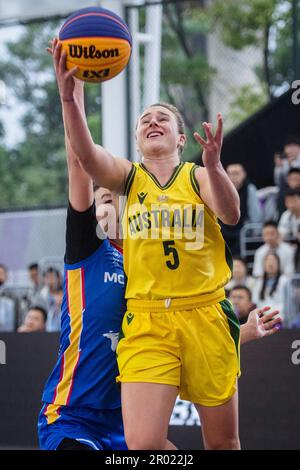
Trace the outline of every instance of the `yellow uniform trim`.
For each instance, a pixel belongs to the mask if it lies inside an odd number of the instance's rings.
[[[83,304],[84,306],[82,290],[82,269],[76,269],[67,271],[67,283],[68,303],[68,307],[70,318],[70,330],[69,341],[70,343],[64,354],[64,364],[62,377],[57,387],[56,391],[55,404],[64,405],[68,404],[68,400],[73,384],[74,375],[80,354],[80,343],[83,321]]]
[[[45,416],[47,420],[47,424],[50,425],[57,421],[57,420],[60,416],[58,412],[60,405],[49,404],[46,409],[44,413]]]
[[[140,168],[147,174],[158,187],[159,189],[164,190],[168,189],[173,183],[185,164],[184,162],[180,162],[180,163],[175,169],[173,173],[173,174],[169,180],[165,185],[161,185],[155,176],[149,171],[147,169],[143,164],[143,163],[140,164]]]
[[[128,299],[127,304],[127,311],[142,312],[146,311],[151,312],[161,312],[172,311],[185,310],[197,308],[209,305],[213,303],[220,302],[225,299],[225,292],[223,288],[216,291],[198,296],[196,296],[185,298],[168,298],[161,300],[146,300]]]

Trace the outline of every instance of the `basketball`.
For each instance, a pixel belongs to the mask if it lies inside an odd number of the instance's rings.
[[[79,10],[69,16],[62,26],[59,32],[59,40],[62,44],[62,50],[67,52],[66,66],[68,70],[76,66],[79,68],[75,76],[83,81],[92,82],[102,82],[111,79],[120,73],[127,65],[130,58],[132,41],[128,27],[121,17],[109,10],[99,7],[91,7]]]

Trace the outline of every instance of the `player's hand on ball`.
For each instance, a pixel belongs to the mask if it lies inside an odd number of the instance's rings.
[[[203,122],[203,127],[207,140],[203,139],[197,131],[193,134],[195,139],[199,144],[203,146],[204,150],[202,155],[202,159],[203,163],[206,168],[214,168],[220,164],[220,157],[223,139],[223,122],[222,115],[219,113],[217,117],[218,119],[218,123],[217,130],[215,135],[213,135],[212,130],[212,123]]]
[[[75,79],[74,76],[78,69],[78,67],[74,67],[70,70],[67,70],[66,65],[66,52],[61,50],[61,45],[56,37],[52,42],[52,48],[46,49],[52,54],[54,67],[56,75],[60,96],[63,102],[70,102],[74,100]]]

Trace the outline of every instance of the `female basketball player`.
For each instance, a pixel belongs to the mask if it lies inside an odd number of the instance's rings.
[[[169,105],[157,104],[145,110],[138,122],[136,133],[137,144],[143,163],[132,165],[129,161],[111,156],[103,147],[94,144],[74,92],[74,78],[75,68],[68,72],[65,63],[66,57],[58,44],[54,52],[58,65],[56,72],[68,136],[72,147],[85,169],[98,184],[120,192],[128,197],[123,223],[126,236],[124,242],[125,270],[128,280],[126,289],[127,311],[123,321],[123,337],[118,344],[119,379],[122,383],[122,404],[126,441],[129,449],[165,449],[168,425],[178,390],[181,397],[194,402],[201,419],[205,449],[239,449],[237,395],[236,379],[239,374],[239,325],[229,302],[225,299],[224,286],[231,276],[230,257],[220,232],[217,217],[227,224],[235,224],[239,217],[239,201],[237,193],[219,161],[222,142],[222,117],[218,114],[218,128],[214,137],[211,124],[203,123],[207,141],[195,132],[195,138],[204,148],[203,159],[204,169],[189,163],[181,163],[180,158],[186,139],[182,120],[177,110]]]

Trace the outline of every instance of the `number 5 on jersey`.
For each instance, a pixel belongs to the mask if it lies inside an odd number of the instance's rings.
[[[169,256],[169,258],[166,262],[167,267],[172,270],[174,270],[178,268],[180,261],[179,263],[179,258],[178,253],[175,247],[175,241],[173,240],[163,241],[164,252],[165,256]]]

